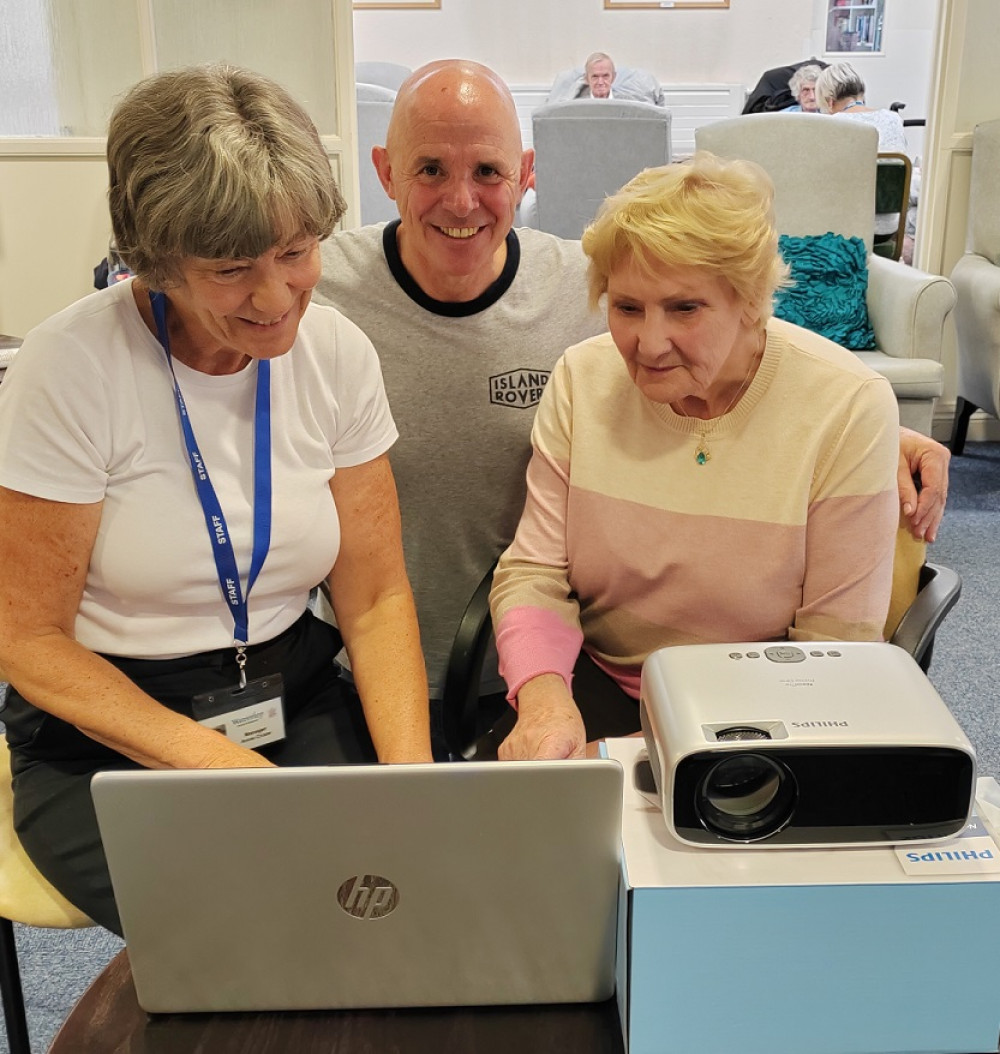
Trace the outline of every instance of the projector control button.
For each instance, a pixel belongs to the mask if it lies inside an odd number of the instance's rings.
[[[828,655],[834,657],[841,657],[842,653],[837,650],[832,650],[827,652]]]
[[[754,651],[749,651],[745,654],[747,658],[754,659],[760,658],[760,652]]]
[[[813,657],[822,657],[825,653],[821,651],[816,650],[812,650],[809,654]]]
[[[742,659],[743,655],[739,652],[732,652],[728,654],[731,659]]]
[[[806,657],[805,653],[799,648],[792,646],[775,646],[764,649],[764,653],[767,659],[774,662],[783,663],[795,663],[804,661]]]

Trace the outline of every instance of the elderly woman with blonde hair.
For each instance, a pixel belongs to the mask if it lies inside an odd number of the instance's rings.
[[[849,352],[815,334],[772,318],[772,294],[788,279],[777,249],[770,181],[758,166],[700,152],[690,162],[644,171],[605,203],[584,237],[592,301],[606,299],[609,333],[568,349],[556,366],[536,414],[525,508],[514,540],[497,565],[491,601],[501,666],[518,719],[499,754],[501,758],[580,757],[588,740],[636,731],[640,664],[656,648],[679,644],[735,641],[879,640],[889,602],[897,511],[895,478],[898,418],[891,387]]]
[[[430,760],[426,682],[413,603],[403,564],[398,508],[387,452],[396,438],[374,349],[363,333],[336,311],[309,302],[320,273],[319,242],[330,234],[345,208],[317,131],[305,112],[279,85],[248,71],[219,65],[175,71],[144,80],[123,97],[111,119],[107,144],[112,225],[118,250],[135,277],[87,297],[29,332],[0,392],[0,663],[12,689],[3,714],[12,759],[15,827],[28,854],[51,883],[95,921],[121,931],[89,791],[92,774],[109,768],[230,768]],[[339,629],[312,616],[310,591],[328,582]],[[343,644],[351,658],[362,705],[342,689],[334,659]]]

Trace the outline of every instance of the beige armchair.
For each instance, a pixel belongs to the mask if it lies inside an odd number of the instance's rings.
[[[898,401],[901,424],[930,435],[935,404],[943,391],[942,343],[944,323],[955,302],[955,290],[948,280],[872,254],[878,137],[875,129],[862,123],[797,113],[760,113],[707,124],[696,130],[696,147],[725,157],[749,159],[761,165],[774,181],[776,222],[780,233],[797,237],[832,233],[863,239],[868,249],[867,309],[875,336],[876,349],[856,352],[860,358],[890,381]]]
[[[974,130],[969,203],[968,249],[952,270],[951,278],[957,293],[955,316],[958,344],[957,401],[951,444],[952,454],[962,454],[970,416],[978,408],[995,417],[1000,417],[1000,119],[978,124]]]

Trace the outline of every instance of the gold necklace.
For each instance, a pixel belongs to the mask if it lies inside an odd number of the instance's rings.
[[[745,392],[752,378],[758,358],[758,352],[752,356],[747,373],[735,395],[721,415],[708,420],[700,429],[694,457],[696,462],[700,467],[706,464],[711,460],[711,452],[708,443],[708,438],[716,423],[730,412]],[[680,414],[685,418],[691,420],[690,416],[684,410],[682,404],[678,403]],[[759,354],[762,360],[763,348]]]

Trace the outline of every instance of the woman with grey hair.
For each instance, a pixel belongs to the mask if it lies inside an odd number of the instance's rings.
[[[0,666],[12,687],[4,717],[13,770],[15,827],[29,855],[51,883],[95,921],[121,932],[88,788],[95,771],[133,768],[231,768],[430,760],[426,683],[413,604],[403,564],[397,501],[386,452],[397,438],[374,351],[366,337],[337,311],[309,303],[320,272],[319,242],[330,234],[345,208],[314,125],[281,86],[248,71],[216,65],[176,71],[139,82],[115,109],[108,133],[109,197],[115,243],[134,278],[84,298],[29,333],[0,393]],[[314,617],[307,605],[312,588],[328,582],[338,629]],[[351,660],[362,706],[341,690],[334,658],[343,644]]]
[[[789,80],[789,91],[795,100],[795,104],[786,108],[786,112],[802,112],[817,113],[819,109],[816,97],[816,82],[823,68],[813,63],[800,67],[794,72]]]
[[[879,132],[879,151],[898,151],[905,152],[907,147],[902,119],[894,110],[870,108],[865,101],[865,84],[859,73],[850,63],[840,61],[821,71],[816,83],[816,94],[819,107],[822,113],[840,115],[872,125]]]
[[[850,63],[840,62],[827,67],[821,73],[816,83],[816,94],[821,112],[865,123],[874,127],[878,133],[878,151],[907,153],[907,145],[902,118],[894,110],[870,108],[865,101],[865,84],[860,74]],[[893,233],[898,227],[899,217],[898,213],[876,213],[874,233],[881,236]]]

